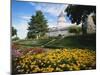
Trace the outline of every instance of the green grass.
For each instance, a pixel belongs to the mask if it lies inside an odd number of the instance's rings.
[[[81,35],[75,36],[66,37],[60,40],[58,40],[58,39],[53,42],[49,43],[50,44],[45,45],[45,47],[50,48],[87,48],[91,49],[96,50],[96,35],[95,34],[92,34],[88,35],[84,35],[86,36]]]
[[[43,45],[50,41],[52,39],[40,39],[36,40],[21,40],[17,42],[16,43],[23,46],[31,47],[35,47]]]
[[[89,34],[87,35],[86,35],[82,36],[84,35],[71,36],[60,39],[61,38],[53,38],[47,39],[33,40],[21,40],[17,42],[17,44],[22,45],[24,47],[29,47],[27,48],[32,47],[42,47],[42,46],[46,48],[86,48],[96,50],[96,34]],[[50,42],[50,41],[54,40],[52,39],[56,39],[52,42]],[[49,42],[51,43],[48,43]]]

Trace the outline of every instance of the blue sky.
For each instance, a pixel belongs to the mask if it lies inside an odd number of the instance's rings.
[[[20,1],[12,0],[12,26],[13,26],[17,29],[17,33],[20,38],[25,38],[27,34],[28,30],[27,32],[28,25],[28,21],[29,22],[32,15],[36,15],[35,14],[37,10],[41,10],[43,13],[48,22],[49,27],[53,27],[57,25],[57,20],[58,16],[61,12],[62,11],[69,5],[65,4],[60,4],[46,3],[42,3],[30,2],[26,2],[22,1],[24,2]],[[70,24],[70,20],[66,17],[66,20],[68,24]]]

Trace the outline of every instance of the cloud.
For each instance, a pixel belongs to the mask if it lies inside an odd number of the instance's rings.
[[[57,23],[55,22],[50,22],[48,23],[49,27],[49,28],[56,27]]]
[[[28,22],[31,18],[31,16],[24,15],[21,15],[17,17],[22,21],[27,21]]]
[[[30,19],[32,17],[28,15],[17,15],[16,17],[17,17],[17,19],[15,19],[15,22],[14,21],[12,22],[13,25],[12,26],[17,30],[17,34],[20,39],[23,39],[26,38],[27,35],[27,33],[28,32],[27,29],[28,29],[28,23]],[[15,23],[16,22],[16,23]]]
[[[63,12],[68,5],[66,4],[62,4],[48,3],[40,3],[30,2],[31,5],[35,7],[36,10],[40,10],[44,13],[47,13],[54,16],[58,16],[61,12],[62,10]]]
[[[31,16],[21,16],[22,19],[27,21],[30,20]]]
[[[21,23],[17,25],[13,25],[16,30],[17,28],[17,34],[20,39],[22,39],[26,38],[28,30],[27,32],[28,25],[27,24],[27,23]]]
[[[42,11],[45,16],[45,17],[48,21],[49,28],[50,27],[55,27],[57,24],[57,18],[61,12],[65,10],[66,9],[68,5],[67,4],[63,4],[51,3],[39,3],[33,2],[29,2],[35,9],[34,8],[35,11],[40,10]],[[69,22],[69,21],[68,20],[68,22]]]

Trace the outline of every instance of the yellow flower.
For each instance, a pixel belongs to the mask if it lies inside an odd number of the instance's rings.
[[[50,61],[47,61],[47,63],[50,63]]]
[[[71,66],[69,69],[71,72],[73,70]]]
[[[36,61],[30,63],[33,65],[36,64]]]
[[[17,67],[18,71],[22,72],[23,70],[26,71],[25,73],[27,72],[28,74],[31,70],[30,69],[31,66],[31,69],[33,69],[32,73],[33,72],[41,72],[39,71],[43,72],[47,72],[58,71],[62,71],[66,68],[69,70],[80,70],[81,68],[81,66],[85,68],[83,69],[92,69],[92,66],[95,66],[96,62],[96,52],[92,50],[86,49],[79,49],[77,48],[69,50],[65,48],[63,49],[51,49],[45,52],[37,54],[33,54],[33,55],[29,53],[26,54],[21,56],[20,58],[22,59],[18,60],[18,58],[15,58],[15,61],[16,61],[20,64],[17,64],[15,63],[16,69]],[[47,66],[49,67],[44,68],[44,67],[39,68],[41,67],[39,67],[40,65],[45,66],[49,65]],[[55,71],[54,68],[51,66],[52,64],[56,67]],[[66,60],[68,63],[61,61],[62,60]],[[19,68],[16,66],[20,66],[20,68]],[[30,67],[28,67],[29,65]],[[89,65],[86,65],[87,64]],[[91,67],[88,67],[89,66]]]
[[[44,63],[41,63],[42,66]]]
[[[55,69],[50,67],[49,67],[48,70],[48,72],[51,72]]]
[[[56,67],[56,70],[58,71],[62,70],[58,67]]]
[[[65,67],[65,64],[63,64],[59,66],[62,68]]]
[[[69,64],[66,65],[69,69],[70,65]]]

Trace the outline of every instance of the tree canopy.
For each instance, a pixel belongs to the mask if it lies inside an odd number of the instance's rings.
[[[80,31],[82,31],[80,26],[70,26],[69,28],[68,26],[68,31],[69,33],[73,33],[78,34],[82,32]]]
[[[47,32],[48,28],[47,21],[44,16],[42,12],[40,11],[36,11],[36,15],[32,15],[29,23],[27,24],[29,25],[28,30],[27,38],[36,38],[37,36],[40,37],[42,36]]]
[[[10,27],[12,28],[12,36],[16,35],[17,37],[17,31],[14,27]]]
[[[65,10],[65,11],[67,14],[67,15],[71,21],[72,23],[76,23],[78,26],[81,22],[82,24],[82,30],[83,34],[87,34],[87,23],[86,25],[88,16],[89,15],[92,13],[94,13],[94,15],[92,16],[95,26],[96,24],[96,6],[80,5],[73,5],[72,4],[68,5],[68,6]]]
[[[96,6],[80,5],[74,5],[70,4],[70,6],[69,4],[65,11],[66,13],[67,11],[67,15],[70,19],[72,23],[76,23],[79,24],[83,21],[85,21],[83,20],[87,17],[86,16],[92,13],[96,14]],[[95,25],[96,24],[95,20],[96,22],[96,15],[95,15],[93,20],[94,20]]]

